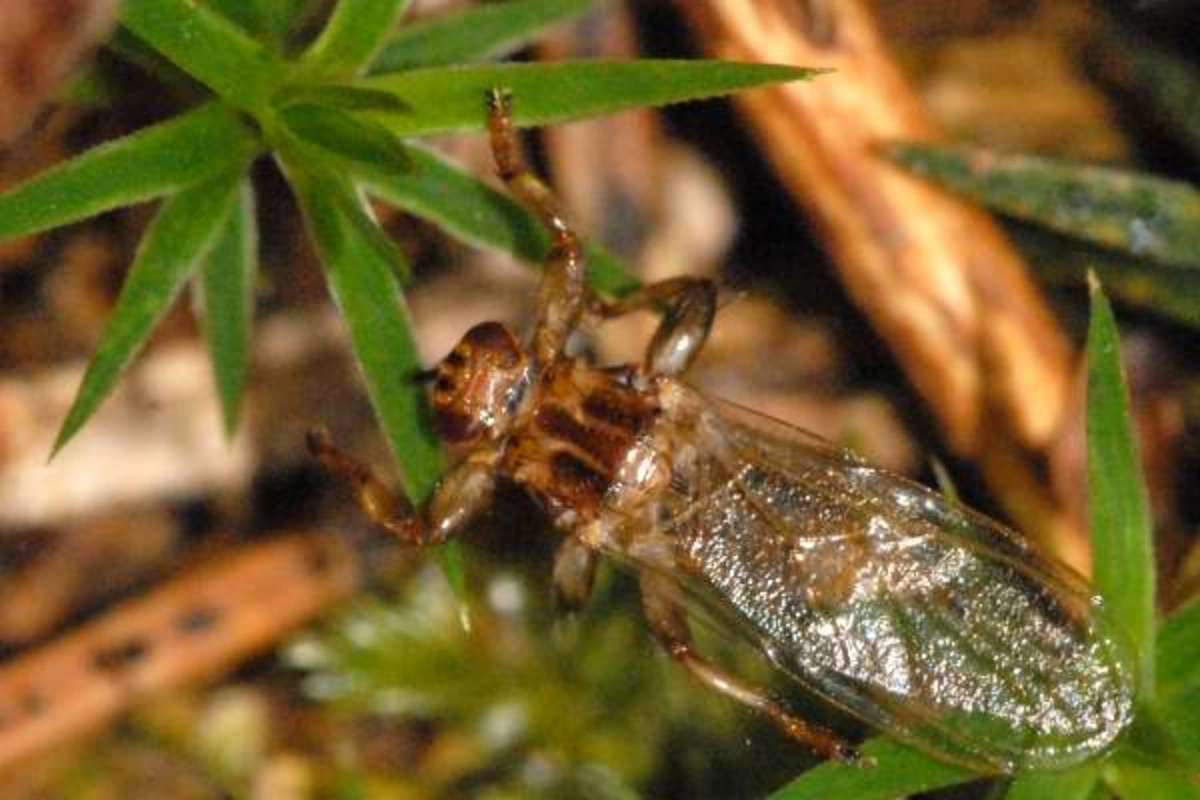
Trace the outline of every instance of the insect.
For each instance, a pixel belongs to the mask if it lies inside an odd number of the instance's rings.
[[[369,516],[407,542],[420,545],[444,541],[485,504],[497,479],[513,480],[539,499],[564,537],[554,561],[553,580],[560,597],[577,604],[586,598],[599,555],[611,557],[637,574],[648,625],[670,656],[703,683],[765,715],[788,734],[824,756],[853,760],[857,752],[830,731],[804,721],[782,703],[707,659],[693,648],[688,611],[699,610],[723,630],[749,643],[794,682],[858,718],[935,756],[985,772],[1064,767],[1107,749],[1131,718],[1132,681],[1128,663],[1082,579],[1031,550],[1017,535],[921,486],[873,467],[814,436],[741,408],[705,398],[678,378],[701,350],[713,321],[717,295],[711,282],[686,276],[644,286],[618,301],[601,301],[586,290],[580,239],[565,220],[551,191],[524,166],[511,124],[511,94],[497,90],[487,94],[489,136],[499,177],[548,229],[553,241],[538,293],[535,324],[528,347],[499,322],[478,323],[429,374],[435,429],[465,453],[423,510],[415,511],[321,433],[310,435],[309,446],[327,468],[350,481]],[[601,368],[565,353],[568,336],[588,317],[609,317],[645,308],[660,310],[662,318],[641,364]]]

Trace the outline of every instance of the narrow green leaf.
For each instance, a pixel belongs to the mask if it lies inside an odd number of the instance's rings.
[[[1093,547],[1093,584],[1118,630],[1129,636],[1136,655],[1141,698],[1149,701],[1154,684],[1154,591],[1155,580],[1151,525],[1143,479],[1131,422],[1121,359],[1119,338],[1112,312],[1097,282],[1093,282],[1087,353],[1087,380],[1088,503]]]
[[[164,202],[141,242],[112,314],[102,334],[95,354],[54,444],[53,452],[57,453],[90,417],[115,384],[116,379],[148,337],[154,325],[169,308],[182,286],[216,241],[236,202],[240,178],[237,172],[230,172],[175,194]]]
[[[376,226],[351,184],[331,175],[315,175],[289,163],[287,172],[301,202],[307,225],[325,269],[332,294],[346,321],[355,353],[373,403],[396,461],[401,465],[405,492],[418,505],[428,496],[442,472],[443,463],[439,445],[425,424],[426,412],[423,390],[412,377],[421,367],[396,274],[406,268],[395,262],[402,257],[394,248],[389,260],[365,234],[364,228]]]
[[[1172,754],[1193,769],[1200,769],[1200,603],[1194,602],[1170,616],[1160,627],[1155,647],[1156,661],[1156,676],[1154,716],[1170,739]]]
[[[337,108],[347,111],[374,111],[403,112],[405,107],[395,95],[387,92],[359,87],[349,84],[335,84],[301,84],[284,87],[277,94],[273,101],[275,106],[282,109],[291,105],[304,104]]]
[[[380,49],[409,4],[409,0],[339,0],[321,33],[301,59],[309,73],[335,77],[350,77],[366,66]]]
[[[883,738],[876,738],[864,743],[862,751],[876,760],[874,766],[858,767],[832,761],[817,766],[770,796],[770,800],[829,800],[833,798],[853,798],[857,800],[888,800],[977,780],[982,777],[965,769],[937,761],[907,747]]]
[[[371,227],[382,236],[352,184],[335,176],[310,174],[294,167],[286,169],[299,198],[310,233],[327,274],[331,292],[349,328],[352,347],[394,458],[401,467],[403,489],[411,501],[418,506],[430,496],[445,467],[440,446],[425,422],[427,418],[424,391],[412,378],[421,365],[396,274],[408,271],[399,252],[393,249],[389,258],[365,231]],[[449,584],[461,600],[465,595],[465,580],[459,543],[449,542],[439,548],[439,557]]]
[[[1200,686],[1200,602],[1194,602],[1174,612],[1160,627],[1155,645],[1157,681],[1156,691],[1165,696],[1188,685]]]
[[[536,218],[508,195],[442,161],[439,157],[420,148],[410,147],[408,151],[414,167],[402,173],[388,173],[373,165],[362,163],[354,165],[355,173],[370,194],[438,225],[454,236],[473,245],[496,249],[531,263],[540,263],[550,247],[549,237]],[[595,290],[608,294],[621,294],[637,287],[638,281],[616,257],[593,245],[588,245],[589,281]]]
[[[216,176],[247,160],[258,147],[255,136],[227,109],[217,104],[211,104],[98,147],[41,174],[0,196],[0,239],[37,232],[74,222],[99,213],[168,194]]]
[[[244,179],[238,197],[237,206],[230,215],[211,250],[204,261],[198,286],[204,331],[213,361],[214,375],[222,405],[223,421],[227,436],[232,437],[237,429],[247,367],[251,321],[253,313],[254,281],[258,265],[258,246],[253,191],[249,179]]]
[[[1079,239],[1122,250],[1165,266],[1200,269],[1200,191],[1186,184],[1124,170],[1023,155],[1002,155],[970,148],[901,143],[888,147],[887,155],[910,170],[958,191],[999,212],[1057,230]]]
[[[1029,225],[1008,226],[1022,250],[1032,255],[1029,261],[1041,275],[1052,281],[1082,283],[1090,269],[1098,275],[1109,294],[1121,302],[1142,308],[1193,327],[1200,327],[1200,280],[1187,270],[1161,268],[1116,251],[1090,246],[1049,231]]]
[[[497,87],[510,89],[515,97],[514,122],[521,127],[585,118],[648,105],[656,106],[716,96],[772,83],[808,79],[821,71],[783,65],[704,61],[645,60],[617,62],[596,60],[549,63],[510,63],[462,67],[443,67],[409,71],[363,79],[355,85],[392,92],[407,106],[405,112],[377,116],[396,135],[409,136],[456,130],[481,130],[486,122],[483,99],[486,91]]]
[[[253,36],[278,48],[284,44],[294,24],[298,22],[308,0],[205,0],[205,5],[228,18]]]
[[[1165,53],[1161,48],[1144,42],[1131,42],[1126,38],[1116,44],[1129,59],[1133,68],[1133,83],[1137,91],[1145,93],[1170,126],[1179,132],[1195,156],[1200,157],[1200,73],[1191,61]]]
[[[189,74],[235,106],[252,113],[261,112],[271,95],[287,76],[287,66],[279,57],[224,16],[191,0],[125,0],[121,7],[120,22]]]
[[[118,26],[104,45],[107,50],[122,60],[151,76],[162,86],[164,93],[180,107],[192,106],[211,99],[209,90],[189,74],[181,69],[128,29]]]
[[[253,0],[206,0],[205,5],[210,9],[225,17],[236,25],[257,38],[263,33],[266,21],[263,17],[263,9],[261,5]]]
[[[371,65],[370,71],[375,74],[485,60],[509,54],[528,44],[549,26],[579,14],[595,0],[510,0],[509,2],[471,7],[405,26],[394,35]]]
[[[390,132],[373,120],[357,118],[340,109],[302,104],[289,106],[280,112],[280,118],[295,136],[347,160],[374,164],[391,173],[400,173],[409,169],[412,163],[404,148]]]
[[[1088,800],[1099,780],[1099,767],[1094,763],[1089,763],[1061,772],[1037,772],[1024,774],[1014,779],[1005,795],[1006,800]]]
[[[1200,786],[1195,781],[1194,776],[1189,777],[1158,769],[1146,767],[1135,767],[1122,765],[1119,769],[1112,770],[1107,776],[1107,781],[1123,800],[1200,800]],[[1051,800],[1059,800],[1056,796]]]

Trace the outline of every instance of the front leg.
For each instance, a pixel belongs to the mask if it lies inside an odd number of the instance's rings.
[[[404,543],[421,546],[443,542],[480,511],[490,498],[494,483],[494,457],[487,449],[473,453],[444,477],[422,513],[417,513],[407,499],[391,490],[366,466],[339,449],[325,431],[311,431],[307,437],[308,448],[325,468],[351,485],[359,505],[371,520],[395,535]]]

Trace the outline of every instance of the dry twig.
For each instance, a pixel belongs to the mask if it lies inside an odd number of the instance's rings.
[[[833,68],[837,73],[810,82],[748,93],[738,100],[787,186],[813,217],[846,287],[893,349],[911,382],[932,408],[951,447],[961,455],[978,459],[1001,500],[1022,526],[1048,539],[1063,557],[1080,568],[1086,564],[1086,545],[1077,523],[1049,493],[1036,466],[1058,435],[1069,407],[1073,354],[1016,253],[987,214],[903,173],[876,155],[877,145],[890,140],[928,140],[934,136],[932,126],[880,40],[860,0],[792,2],[783,0],[677,0],[677,6],[700,32],[706,47],[721,58]]]
[[[97,729],[157,693],[221,675],[230,666],[269,647],[289,631],[346,596],[356,587],[357,566],[350,547],[337,537],[317,532],[288,535],[241,550],[190,572],[46,646],[0,666],[0,771],[12,769],[27,759]]]

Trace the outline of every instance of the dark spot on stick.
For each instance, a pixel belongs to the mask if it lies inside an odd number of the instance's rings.
[[[176,627],[182,634],[198,634],[214,628],[220,620],[222,614],[216,607],[200,605],[193,608],[179,615],[176,620]]]
[[[95,668],[101,671],[112,672],[123,670],[144,657],[150,648],[145,640],[137,637],[122,640],[113,645],[96,650],[92,657],[92,663]]]

